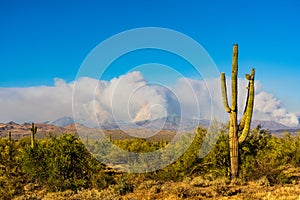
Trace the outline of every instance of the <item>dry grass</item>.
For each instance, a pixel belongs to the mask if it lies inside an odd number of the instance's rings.
[[[266,177],[261,178],[260,180],[249,182],[245,182],[238,180],[232,182],[225,178],[218,179],[211,181],[207,178],[201,177],[187,177],[181,182],[173,182],[171,181],[165,182],[153,180],[148,180],[142,176],[132,177],[130,176],[119,180],[124,180],[103,190],[92,189],[75,192],[69,190],[62,192],[51,193],[42,188],[34,188],[31,190],[26,190],[26,194],[15,198],[15,200],[76,200],[149,200],[156,199],[165,200],[188,199],[193,200],[200,199],[237,200],[241,199],[252,200],[300,200],[300,168],[290,168],[285,172],[292,177],[296,177],[292,182],[292,184],[278,185],[271,185]],[[128,184],[133,186],[133,192],[128,191]],[[124,188],[127,192],[124,193]]]
[[[83,190],[76,193],[69,190],[64,192],[48,193],[44,190],[37,191],[33,191],[25,195],[15,198],[15,200],[35,199],[52,200],[52,199],[59,200],[98,200],[146,200],[159,199],[163,200],[190,199],[219,199],[223,200],[227,199],[231,199],[235,200],[239,199],[268,200],[300,200],[300,184],[295,182],[293,184],[283,185],[266,186],[259,181],[246,183],[240,182],[231,183],[225,179],[221,179],[214,181],[208,181],[197,176],[196,178],[190,179],[180,182],[162,182],[150,180],[135,186],[134,191],[121,196],[116,189],[112,186],[104,190],[99,191],[94,189],[88,190]]]

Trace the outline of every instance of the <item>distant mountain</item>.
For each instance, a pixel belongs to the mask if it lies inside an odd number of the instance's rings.
[[[168,117],[159,118],[152,120],[147,120],[135,122],[120,121],[118,122],[105,122],[100,124],[101,129],[108,130],[131,129],[142,129],[140,128],[148,129],[171,130],[177,130],[180,126],[181,130],[188,131],[193,130],[196,126],[201,125],[205,127],[209,127],[211,120],[200,119],[182,118],[179,116],[166,116]],[[299,124],[292,127],[273,121],[256,120],[252,120],[251,128],[255,128],[259,125],[261,125],[263,129],[272,130],[289,130],[300,129],[300,115],[298,116]],[[49,124],[61,127],[64,127],[75,123],[74,118],[65,116],[67,117],[62,117],[56,120],[44,122],[45,124]],[[79,124],[92,128],[96,128],[99,126],[92,125],[87,122],[83,120],[81,121],[75,121]],[[9,123],[14,123],[13,121]]]
[[[74,125],[74,120],[70,117],[63,117],[50,123],[35,123],[38,128],[37,138],[41,138],[48,137],[52,134],[59,135],[67,133],[72,133],[86,139],[87,134],[90,139],[95,139],[99,137],[99,133],[103,132],[107,135],[111,135],[113,139],[120,139],[129,138],[133,135],[139,135],[144,134],[145,138],[148,134],[152,134],[154,130],[160,130],[158,135],[153,137],[169,140],[176,134],[180,127],[180,131],[191,131],[199,125],[207,127],[209,126],[210,122],[209,120],[192,119],[183,118],[176,116],[170,116],[161,118],[150,121],[147,120],[134,123],[123,122],[119,122],[119,125],[115,123],[106,123],[102,124],[102,130],[98,128],[90,128],[86,126],[78,124]],[[12,121],[7,123],[0,123],[0,137],[7,137],[7,133],[11,131],[13,139],[18,139],[25,136],[29,136],[30,134],[31,123],[27,123],[19,124]],[[253,120],[252,125],[254,129],[257,125],[261,125],[263,129],[268,129],[270,133],[278,136],[282,136],[284,132],[289,132],[296,136],[300,130],[300,126],[294,127],[289,127],[273,121],[265,121]]]
[[[25,136],[29,136],[31,132],[31,130],[30,130],[32,125],[31,123],[27,123],[19,124],[14,122],[11,122],[7,123],[0,123],[0,137],[6,137],[8,132],[11,132],[12,134],[12,138],[14,139],[18,139]],[[35,124],[37,128],[37,133],[36,137],[38,138],[42,138],[45,136],[50,136],[48,135],[53,134],[60,135],[66,133],[65,129],[61,127],[56,126],[51,124],[37,123]]]
[[[209,120],[205,120],[193,119],[182,118],[179,116],[166,116],[168,117],[159,118],[152,120],[147,120],[135,122],[121,122],[105,123],[101,124],[102,129],[108,130],[125,129],[142,129],[140,128],[146,129],[167,130],[178,130],[179,128],[183,131],[189,131],[193,130],[199,125],[201,125],[207,127],[209,126],[210,122]]]
[[[157,129],[161,128],[163,130],[178,130],[179,128],[182,130],[190,131],[196,129],[194,128],[200,125],[207,127],[209,126],[210,122],[209,120],[191,119],[186,118],[182,118],[178,116],[167,116],[167,117],[155,119],[156,120],[149,121],[145,124],[147,128],[152,129]],[[141,123],[143,122],[139,122],[137,123]]]
[[[288,132],[292,134],[292,135],[296,135],[300,132],[300,128],[299,124],[295,126],[292,127],[286,126],[277,122],[271,121],[267,121],[253,120],[251,126],[251,128],[254,128],[258,126],[259,125],[261,125],[263,130],[264,129],[269,130],[269,134],[270,133],[279,137],[283,137],[285,132]]]
[[[62,117],[56,120],[51,122],[47,122],[47,124],[51,124],[56,126],[63,127],[67,126],[71,124],[74,124],[74,119],[71,117]]]
[[[256,120],[252,120],[251,127],[254,128],[258,126],[258,124],[259,126],[260,124],[263,129],[272,130],[280,130],[291,129],[291,127],[286,126],[280,123],[273,121],[268,121]]]
[[[176,130],[180,129],[185,131],[189,131],[193,130],[196,126],[201,125],[207,128],[210,124],[210,120],[200,119],[196,119],[182,118],[179,116],[166,116],[168,117],[159,118],[152,120],[147,120],[135,122],[128,122],[124,121],[116,122],[107,122],[100,124],[102,129],[107,130],[131,129],[142,129],[140,128],[148,129],[171,130]],[[272,130],[290,130],[300,128],[299,125],[294,127],[290,127],[277,122],[273,121],[253,120],[251,124],[251,128],[255,128],[260,124],[263,129]],[[47,122],[47,124],[56,125],[54,126],[64,127],[76,123],[72,117],[63,117],[51,122]],[[88,123],[86,126],[90,127]],[[92,128],[98,128],[96,127],[91,127]],[[299,118],[300,121],[300,115]]]

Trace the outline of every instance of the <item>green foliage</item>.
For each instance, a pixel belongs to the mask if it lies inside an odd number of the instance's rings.
[[[191,144],[184,153],[184,154],[179,157],[174,163],[158,171],[151,173],[151,177],[156,179],[163,180],[180,180],[184,177],[200,169],[201,171],[201,166],[202,160],[199,156],[199,152],[205,136],[207,134],[207,130],[202,127],[198,127],[194,135],[187,133],[182,135],[173,147],[175,151],[181,152],[183,148],[187,146],[185,145]],[[163,157],[160,159],[171,159],[167,158]],[[191,140],[193,142],[190,144]]]
[[[206,174],[207,175],[212,176],[212,178],[216,178],[222,176],[228,176],[230,172],[230,156],[229,145],[228,140],[229,142],[229,135],[225,133],[227,132],[225,126],[224,126],[219,129],[219,136],[218,140],[216,144],[206,157],[204,158],[203,163],[203,170],[202,174]]]
[[[299,167],[299,147],[300,137],[293,137],[289,134],[287,134],[282,138],[271,136],[264,132],[262,134],[260,130],[260,134],[256,133],[249,142],[252,147],[251,142],[256,140],[256,145],[257,151],[253,151],[248,153],[247,157],[245,156],[244,160],[249,159],[245,163],[243,167],[243,178],[249,180],[254,179],[258,179],[264,176],[272,183],[286,183],[291,181],[284,173],[285,168],[292,166]]]
[[[292,137],[289,133],[283,138],[272,136],[266,131],[262,130],[259,126],[251,131],[251,132],[242,145],[239,146],[239,151],[240,171],[239,178],[246,181],[251,180],[256,180],[260,179],[264,177],[272,184],[279,183],[286,183],[292,181],[284,174],[284,169],[292,166],[299,167],[299,151],[300,137]],[[222,169],[219,165],[216,169]],[[220,138],[221,142],[223,140],[221,136]],[[218,148],[218,145],[215,146]]]
[[[142,153],[151,152],[157,150],[161,148],[165,145],[165,143],[161,141],[153,142],[148,141],[145,139],[141,138],[138,138],[134,139],[116,140],[113,141],[113,145],[114,144],[122,149],[123,149],[130,152],[135,152]]]
[[[299,159],[300,135],[294,137],[287,133],[284,138],[275,137],[270,135],[267,131],[263,130],[259,127],[258,127],[251,131],[251,132],[239,148],[240,171],[239,178],[246,181],[251,180],[257,180],[266,177],[272,184],[277,183],[286,183],[292,181],[284,174],[284,170],[288,167],[299,167]],[[208,177],[213,180],[219,177],[229,177],[230,173],[230,157],[228,141],[230,136],[227,133],[227,127],[223,127],[219,128],[219,138],[215,146],[210,152],[198,165],[202,167],[200,175]]]
[[[52,137],[48,140],[42,140],[36,144],[34,148],[27,147],[23,150],[22,157],[22,165],[23,169],[32,182],[37,182],[45,186],[50,190],[54,191],[70,189],[75,190],[92,186],[104,187],[106,182],[104,177],[97,177],[101,180],[95,180],[94,173],[101,173],[101,166],[91,155],[85,148],[81,141],[73,135],[66,134],[58,138]]]
[[[26,177],[22,172],[21,168],[19,164],[19,155],[20,143],[18,142],[12,141],[5,139],[1,139],[0,137],[0,195],[1,199],[10,199],[17,194],[22,193],[23,185],[26,181]]]
[[[123,177],[118,178],[115,185],[112,185],[112,190],[113,188],[114,193],[116,193],[120,195],[124,195],[128,193],[133,192],[133,188],[134,188],[133,184],[127,179],[129,178],[125,176],[121,176]]]
[[[78,138],[72,135],[64,135],[36,141],[34,148],[31,147],[30,137],[24,138],[17,141],[0,138],[0,195],[2,199],[11,199],[16,195],[24,193],[24,186],[30,184],[40,186],[50,191],[65,191],[70,189],[74,191],[89,188],[99,189],[106,188],[114,194],[121,195],[132,192],[133,188],[146,181],[152,180],[173,181],[199,177],[199,181],[192,184],[200,186],[211,185],[208,182],[225,178],[227,180],[230,174],[230,162],[228,126],[215,126],[212,131],[219,136],[215,145],[210,139],[208,144],[214,146],[204,158],[199,158],[199,150],[206,141],[209,131],[202,127],[196,129],[195,135],[189,133],[181,134],[176,143],[172,147],[175,154],[158,154],[157,161],[164,161],[175,156],[188,145],[187,150],[173,163],[157,171],[145,174],[109,174],[104,171],[104,166],[93,157]],[[293,176],[288,174],[287,169],[300,168],[300,134],[296,136],[286,133],[284,137],[275,137],[257,127],[248,136],[239,148],[240,171],[239,176],[242,181],[255,180],[263,180],[264,184],[289,183],[293,181]],[[170,144],[165,141],[150,142],[144,139],[132,139],[130,140],[113,140],[114,144],[127,151],[136,152],[148,152],[155,151]],[[109,145],[109,141],[89,140],[89,148],[97,152],[96,156],[103,157],[114,157],[118,160],[120,155],[101,147]],[[215,190],[224,191],[221,187]],[[146,159],[144,164],[149,164]],[[160,163],[149,163],[153,165]]]
[[[262,155],[266,153],[266,146],[272,137],[265,131],[264,130],[260,130],[260,127],[255,128],[257,129],[252,130],[251,135],[250,133],[248,137],[244,142],[239,148],[240,154],[240,177],[243,179],[248,180],[253,179],[257,179],[263,176],[264,176],[265,170],[269,170],[266,165],[262,166],[259,166],[259,162],[261,165],[263,161],[264,162],[263,158],[258,155]],[[264,169],[261,168],[263,167]]]

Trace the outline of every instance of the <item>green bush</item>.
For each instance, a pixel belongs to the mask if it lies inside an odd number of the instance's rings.
[[[19,142],[11,141],[10,141],[6,139],[0,138],[0,195],[1,199],[10,199],[14,196],[23,192],[23,187],[26,183],[27,181],[27,177],[22,171],[19,163],[19,159],[20,153],[19,151],[21,147]]]
[[[204,158],[202,164],[203,165],[203,169],[202,174],[205,174],[210,176],[214,179],[218,177],[228,176],[230,172],[230,160],[229,141],[229,137],[227,133],[227,128],[226,126],[222,126],[218,129],[219,133],[218,132],[219,137],[218,140],[215,145],[205,158],[204,156]]]
[[[134,184],[141,178],[140,182],[152,180],[171,181],[182,180],[187,177],[194,181],[194,177],[199,177],[198,182],[192,185],[205,185],[207,181],[216,180],[229,177],[230,169],[228,126],[218,125],[213,130],[218,137],[216,144],[210,143],[214,146],[204,158],[199,158],[199,151],[209,133],[205,128],[200,127],[196,130],[195,135],[188,133],[180,135],[179,139],[172,147],[170,155],[161,153],[155,160],[164,161],[170,159],[188,145],[187,150],[172,164],[154,172],[136,175],[132,174],[123,175],[115,174],[108,175],[104,171],[104,166],[97,161],[89,152],[80,140],[73,135],[66,134],[59,137],[51,137],[47,139],[37,140],[34,149],[30,145],[30,138],[25,137],[17,141],[10,141],[6,139],[0,138],[0,198],[5,199],[11,199],[16,195],[24,193],[23,187],[29,183],[45,187],[49,191],[62,191],[70,189],[74,191],[87,188],[101,189],[106,187],[115,194],[122,195],[133,191]],[[284,137],[276,137],[257,127],[249,135],[239,148],[240,173],[238,177],[244,181],[253,180],[263,180],[269,184],[282,183],[291,183],[293,174],[287,174],[287,169],[300,168],[300,133],[296,136],[286,133]],[[113,143],[122,149],[133,152],[148,152],[155,151],[169,144],[165,141],[150,141],[143,139],[132,139],[130,140],[114,140]],[[89,140],[89,148],[94,150],[97,157],[102,159],[109,158],[120,159],[120,154],[101,148],[110,143],[103,141]],[[147,164],[155,165],[160,163],[150,163],[141,157],[137,157]],[[136,159],[138,158],[126,158],[127,159]]]
[[[265,163],[263,164],[264,160],[260,157],[260,155],[264,155],[267,147],[268,142],[272,139],[271,135],[266,131],[260,129],[260,127],[255,128],[257,129],[252,130],[246,139],[243,143],[239,148],[239,153],[240,160],[239,158],[240,165],[239,163],[240,168],[239,177],[245,180],[258,179],[264,176],[266,170],[270,170],[268,165]]]
[[[89,187],[91,186],[104,187],[106,183],[105,177],[96,176],[99,180],[95,180],[95,174],[101,173],[102,166],[95,160],[78,138],[73,135],[66,134],[58,138],[52,137],[48,140],[41,140],[32,148],[28,146],[23,150],[22,157],[22,167],[32,182],[37,182],[46,187],[52,191],[57,191],[69,189],[76,190]]]
[[[264,177],[268,179],[271,184],[280,183],[287,183],[291,182],[287,176],[284,172],[284,169],[292,166],[297,167],[298,163],[299,153],[299,137],[294,137],[287,133],[284,138],[277,137],[270,135],[266,130],[262,130],[258,127],[250,132],[251,133],[240,147],[240,172],[239,177],[245,180],[256,180],[260,179]]]
[[[127,179],[129,178],[125,176],[121,176],[123,177],[118,178],[115,185],[112,185],[112,189],[114,192],[115,193],[120,195],[124,195],[128,193],[133,192],[134,187],[132,183]]]
[[[168,180],[182,180],[184,177],[202,169],[201,164],[203,159],[199,157],[199,152],[205,136],[207,134],[207,130],[201,126],[196,129],[195,135],[188,133],[181,135],[180,137],[172,147],[174,152],[181,152],[184,150],[181,148],[185,148],[189,145],[184,154],[180,156],[175,162],[167,166],[162,169],[150,174],[153,179],[157,179],[165,181]],[[166,155],[162,155],[165,157],[161,157],[161,160],[172,159]]]

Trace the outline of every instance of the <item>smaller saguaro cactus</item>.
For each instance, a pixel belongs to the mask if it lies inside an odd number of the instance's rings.
[[[8,131],[8,141],[11,142],[11,131]]]
[[[11,131],[8,131],[8,146],[7,144],[8,148],[8,152],[9,158],[8,156],[10,162],[12,159],[12,155],[13,149],[12,151],[13,147],[11,137]]]
[[[37,132],[37,128],[34,124],[33,122],[32,124],[32,128],[30,129],[31,131],[31,147],[34,148],[35,140],[35,135]]]

